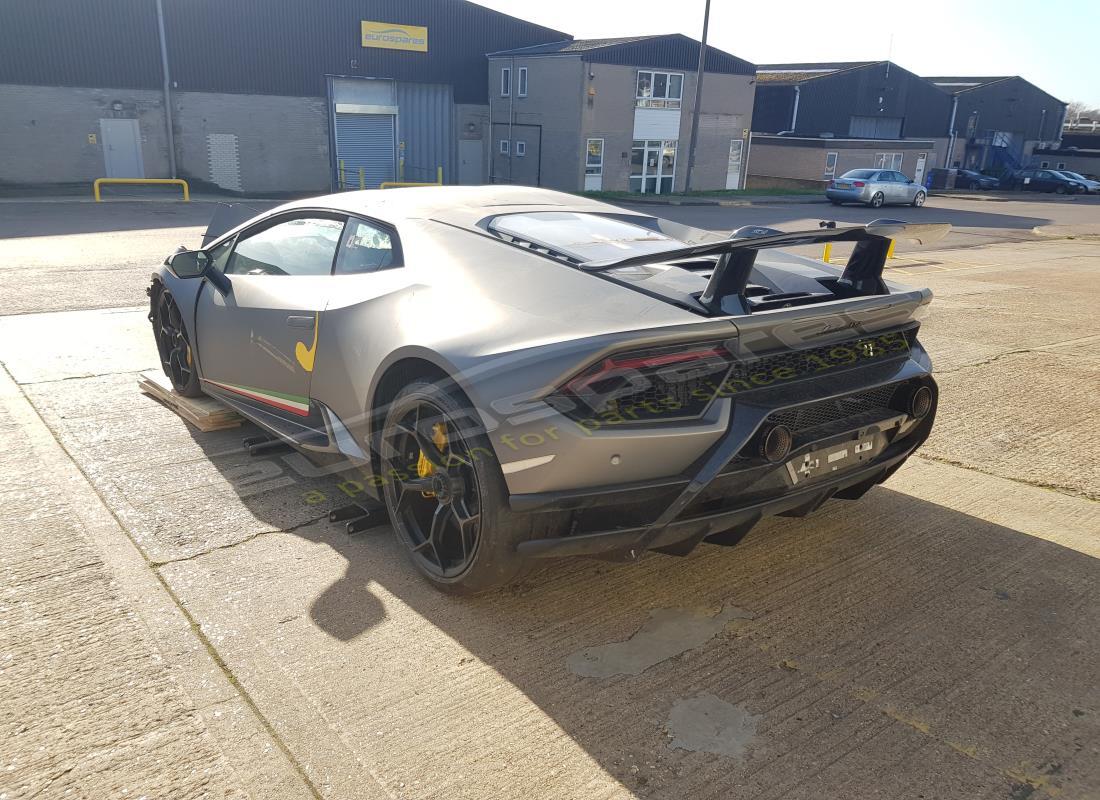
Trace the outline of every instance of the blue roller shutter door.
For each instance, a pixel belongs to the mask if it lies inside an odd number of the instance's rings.
[[[395,116],[386,114],[360,114],[336,113],[336,136],[337,162],[338,173],[341,161],[343,166],[344,189],[359,189],[359,169],[363,169],[365,188],[377,188],[381,182],[396,180],[395,157]]]

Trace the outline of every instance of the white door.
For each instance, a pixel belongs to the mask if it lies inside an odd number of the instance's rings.
[[[739,138],[735,139],[731,139],[730,146],[725,187],[728,190],[733,190],[740,189],[741,171],[743,148],[743,140]]]
[[[923,180],[927,158],[927,153],[918,153],[913,179],[915,183],[923,185]]]
[[[145,178],[138,119],[100,119],[100,128],[104,157],[106,178]]]
[[[479,139],[461,139],[459,143],[458,153],[459,159],[459,183],[465,185],[480,185],[485,183],[483,164],[483,141]]]
[[[602,191],[602,174],[604,142],[603,138],[590,138],[586,141],[584,191]]]

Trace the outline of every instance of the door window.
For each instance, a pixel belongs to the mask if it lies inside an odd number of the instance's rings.
[[[208,257],[213,268],[224,273],[230,256],[235,239],[235,237],[231,237],[230,239],[207,252]]]
[[[586,164],[585,171],[586,175],[602,175],[603,153],[604,140],[601,138],[591,138],[587,140],[586,151]]]
[[[335,267],[335,274],[358,274],[380,270],[401,265],[399,251],[395,245],[395,237],[388,231],[371,223],[353,218],[348,223]]]
[[[299,217],[272,225],[238,241],[225,270],[226,274],[300,276],[331,274],[344,223],[343,219]]]

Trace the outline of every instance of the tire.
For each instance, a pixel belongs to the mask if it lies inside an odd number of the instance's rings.
[[[872,208],[878,208],[883,207],[885,200],[884,196],[882,192],[876,192],[872,197],[868,205]]]
[[[507,487],[490,441],[480,426],[468,400],[456,390],[419,380],[407,385],[389,405],[379,442],[380,448],[384,498],[397,540],[419,574],[440,591],[457,595],[470,595],[498,589],[518,579],[532,564],[519,556],[515,548],[525,540],[553,535],[562,516],[554,513],[518,515],[509,510]],[[425,450],[442,463],[432,464],[430,475],[423,476],[418,464]],[[440,449],[423,434],[436,435],[437,426],[444,426],[446,446]],[[441,513],[444,518],[437,532],[433,522]],[[431,491],[443,486],[445,491]]]
[[[835,199],[830,199],[830,203],[835,206],[840,206],[842,205],[842,201]]]
[[[979,190],[983,187],[979,182],[975,181],[971,181],[969,185],[969,190]]]
[[[181,312],[170,291],[159,284],[152,296],[150,319],[152,324],[163,371],[169,379],[176,393],[186,397],[197,397],[202,395],[197,369],[194,364],[191,346]]]
[[[1055,187],[1054,192],[1058,194],[1065,194],[1067,190],[1065,186],[1059,185]]]
[[[919,191],[915,196],[911,204],[914,207],[919,208],[923,206],[925,202],[926,198],[925,192]]]

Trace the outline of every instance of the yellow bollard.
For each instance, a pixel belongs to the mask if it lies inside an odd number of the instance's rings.
[[[826,263],[830,262],[832,243],[828,242],[824,244],[824,248],[822,260]]]
[[[360,166],[359,171],[359,186],[360,190],[365,190],[364,168]]]
[[[895,258],[894,252],[895,248],[896,240],[891,239],[889,247],[887,253],[886,258],[891,259]]]
[[[442,166],[437,166],[437,185],[443,185],[443,170]]]
[[[346,177],[344,160],[342,158],[339,162],[339,188],[343,190],[346,186]]]

